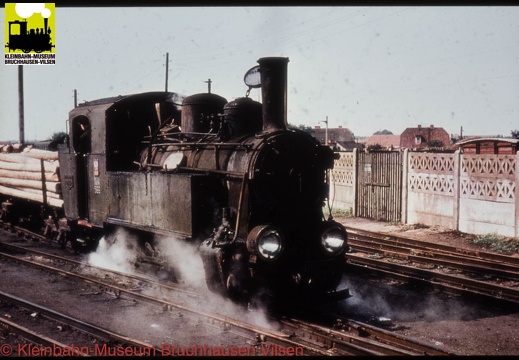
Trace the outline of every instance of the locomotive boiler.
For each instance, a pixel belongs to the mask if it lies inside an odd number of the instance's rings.
[[[328,196],[327,172],[333,168],[334,156],[332,150],[301,130],[289,129],[287,121],[287,76],[288,58],[268,57],[257,60],[259,64],[245,74],[245,82],[249,87],[245,96],[231,101],[212,93],[195,94],[184,98],[175,93],[153,92],[87,102],[79,105],[69,113],[69,142],[59,147],[59,157],[64,216],[59,222],[61,234],[73,242],[95,240],[109,229],[123,227],[141,234],[142,242],[153,247],[153,236],[174,237],[197,246],[203,262],[207,285],[211,290],[237,299],[246,298],[263,291],[274,295],[312,298],[328,295],[348,295],[336,291],[341,279],[347,245],[347,235],[343,225],[323,217],[323,206]],[[261,88],[262,102],[257,102],[247,97],[253,88]]]

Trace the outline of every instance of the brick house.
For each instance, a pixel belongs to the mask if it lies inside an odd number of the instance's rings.
[[[446,147],[450,145],[450,135],[442,128],[436,128],[432,124],[429,128],[424,128],[420,125],[415,128],[407,128],[400,136],[400,148],[403,149],[407,148],[410,149],[423,149],[433,147]]]

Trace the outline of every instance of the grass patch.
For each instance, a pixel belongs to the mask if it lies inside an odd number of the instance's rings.
[[[418,223],[416,224],[409,224],[402,226],[400,230],[398,231],[406,231],[422,229],[427,229],[431,227],[429,226],[424,224]]]
[[[519,239],[517,238],[506,237],[495,233],[477,236],[472,242],[473,244],[481,246],[497,252],[519,252]]]
[[[334,208],[333,210],[332,208],[332,216],[335,217],[353,217],[353,209],[351,208],[347,210],[343,209],[338,209]],[[327,208],[324,214],[329,213]]]

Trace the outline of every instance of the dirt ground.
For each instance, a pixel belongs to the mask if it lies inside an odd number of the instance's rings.
[[[343,217],[337,217],[336,220],[347,226],[356,227],[356,228],[393,234],[393,235],[407,237],[427,241],[473,250],[488,251],[479,246],[472,244],[472,240],[476,237],[476,235],[460,233],[454,230],[438,226],[410,225],[397,225],[390,223],[361,218]],[[519,254],[507,254],[514,256],[519,256]]]
[[[424,295],[423,303],[417,302],[414,298],[412,303],[405,304],[405,296],[400,295],[403,303],[398,313],[393,309],[384,309],[393,313],[398,320],[395,331],[450,349],[460,355],[519,355],[519,306],[514,308],[504,308],[500,305],[486,302],[479,304],[479,300],[470,301],[455,299],[439,304],[440,300]],[[398,225],[361,218],[336,218],[336,220],[347,226],[417,239],[440,243],[473,250],[488,250],[472,244],[471,240],[476,236],[468,234],[462,234],[447,228],[403,225]],[[516,252],[513,256],[519,256]]]

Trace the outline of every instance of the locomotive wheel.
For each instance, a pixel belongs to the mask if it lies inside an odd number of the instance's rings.
[[[25,53],[28,53],[32,50],[30,49],[23,49],[22,51]]]
[[[224,295],[226,292],[226,290],[220,279],[214,277],[208,276],[207,271],[206,274],[206,284],[209,290],[214,293]]]
[[[58,242],[58,243],[62,249],[66,248],[66,245],[68,241],[68,236],[66,231],[62,231],[64,232],[58,233],[56,239]]]
[[[76,254],[77,255],[81,253],[82,249],[82,247],[80,243],[78,242],[76,237],[74,236],[70,239],[70,243],[72,248]]]
[[[243,286],[241,286],[240,281],[231,272],[227,278],[226,284],[227,292],[230,298],[234,300],[238,300],[243,296],[244,292]]]

